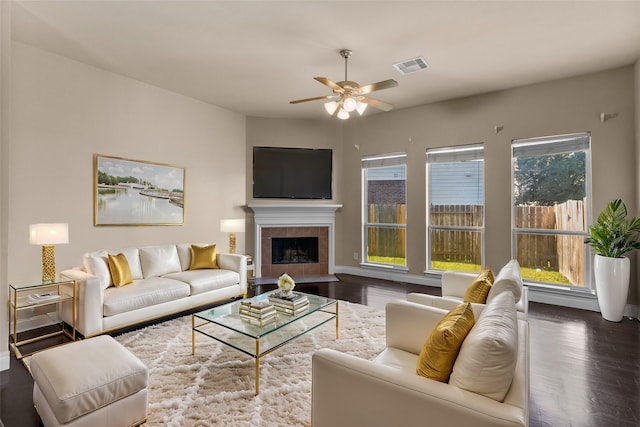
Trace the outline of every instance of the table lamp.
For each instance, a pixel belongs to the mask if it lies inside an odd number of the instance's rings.
[[[236,245],[236,238],[235,233],[240,233],[245,231],[245,219],[221,219],[220,222],[220,228],[222,232],[229,232],[229,253],[235,253]]]
[[[42,245],[42,281],[54,281],[56,277],[55,260],[55,250],[54,245],[59,244],[67,244],[69,241],[68,224],[64,223],[41,223],[39,224],[30,224],[30,244],[38,245]]]

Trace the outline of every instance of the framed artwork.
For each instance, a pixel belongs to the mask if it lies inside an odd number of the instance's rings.
[[[184,225],[185,180],[186,168],[166,164],[107,156],[96,154],[94,158],[94,226]]]

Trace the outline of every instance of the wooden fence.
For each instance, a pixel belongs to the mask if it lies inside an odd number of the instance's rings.
[[[583,236],[563,236],[532,234],[518,234],[517,239],[517,257],[522,267],[559,271],[575,286],[584,286],[585,250]],[[571,201],[553,206],[517,206],[515,210],[515,224],[517,228],[530,229],[583,231],[587,229],[586,223],[585,200]],[[473,230],[443,230],[433,229],[430,237],[431,241],[432,260],[481,264],[481,233]],[[437,226],[456,227],[464,226],[480,228],[483,224],[483,206],[475,205],[438,205],[431,207],[430,223]],[[405,247],[406,231],[392,228],[369,228],[369,254],[396,257],[405,257]],[[368,211],[369,223],[404,223],[406,216],[406,205],[369,205]]]

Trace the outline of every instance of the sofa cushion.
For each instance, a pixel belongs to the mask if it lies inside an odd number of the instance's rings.
[[[503,401],[511,385],[517,360],[518,348],[518,330],[516,310],[513,295],[509,292],[502,292],[486,305],[474,326],[465,339],[455,362],[449,383],[463,389],[486,396],[499,402]]]
[[[474,324],[474,315],[472,310],[471,303],[464,303],[459,305],[450,311],[439,321],[425,342],[420,353],[416,367],[416,374],[441,382],[447,382],[451,373],[452,368],[461,346],[467,334]]]
[[[516,259],[512,259],[502,268],[496,277],[487,297],[487,304],[500,293],[506,291],[511,291],[515,298],[515,302],[518,303],[521,297],[523,284],[519,264]]]
[[[199,269],[197,270],[189,270],[175,273],[171,273],[163,276],[165,278],[184,282],[190,285],[191,289],[190,294],[193,295],[205,292],[239,284],[240,277],[238,273],[234,271],[219,269]]]
[[[101,250],[85,253],[83,257],[83,265],[87,273],[91,274],[98,277],[104,290],[113,284],[112,278],[110,272],[107,259],[109,254],[115,255],[122,253],[126,258],[131,272],[132,280],[143,279],[139,256],[139,252],[137,248],[131,247],[127,248],[107,250]]]
[[[179,281],[158,277],[151,277],[146,279],[136,280],[131,284],[120,288],[110,287],[104,291],[103,312],[103,316],[110,316],[186,297],[190,295],[190,288],[188,284]]]
[[[491,269],[488,268],[483,270],[467,289],[464,295],[464,302],[479,303],[483,304],[485,303],[495,277]]]
[[[191,260],[189,270],[206,269],[215,269],[219,268],[217,263],[216,250],[216,245],[205,246],[191,245]]]
[[[114,286],[118,287],[123,286],[132,282],[131,272],[126,258],[124,254],[120,253],[117,255],[108,254],[108,264]]]
[[[177,272],[181,271],[181,267],[176,245],[160,245],[158,246],[152,246],[144,247],[139,249],[143,278],[159,277],[169,273]]]

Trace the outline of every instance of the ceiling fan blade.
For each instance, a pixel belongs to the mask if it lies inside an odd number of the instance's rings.
[[[344,90],[342,87],[325,77],[314,77],[315,80],[329,87],[335,91],[342,93]]]
[[[358,94],[365,94],[380,90],[396,87],[398,86],[398,82],[392,79],[382,81],[363,86],[358,89]]]
[[[362,98],[358,100],[371,106],[384,111],[390,111],[393,107],[394,106],[390,104],[373,98],[363,97]]]
[[[303,99],[296,100],[290,101],[290,104],[294,104],[312,101],[320,100],[325,99],[329,99],[334,97],[334,95],[327,95],[325,96],[320,96]]]

